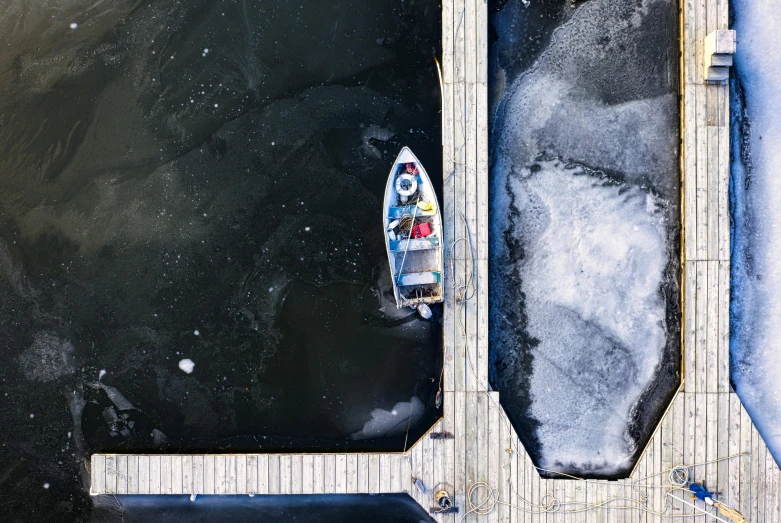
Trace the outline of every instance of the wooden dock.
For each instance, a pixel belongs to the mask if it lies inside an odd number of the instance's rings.
[[[427,510],[435,506],[433,493],[442,488],[453,494],[458,513],[434,513],[435,520],[453,523],[464,521],[559,523],[592,522],[661,522],[676,514],[675,521],[717,521],[684,504],[691,496],[677,490],[668,495],[670,468],[687,465],[693,478],[720,493],[720,499],[738,509],[750,523],[781,522],[781,473],[729,383],[729,93],[727,84],[706,84],[703,80],[703,41],[711,31],[728,27],[728,0],[680,0],[682,61],[682,139],[684,310],[683,326],[684,382],[629,479],[619,481],[541,480],[499,404],[498,392],[488,392],[488,281],[487,6],[485,0],[452,0],[443,2],[443,65],[444,205],[447,266],[444,326],[444,415],[437,425],[405,454],[344,454],[124,455],[96,454],[91,457],[91,494],[318,494],[407,492]],[[476,485],[471,499],[476,502],[494,489],[495,498],[476,510],[466,501],[469,488]],[[414,486],[413,477],[421,480],[428,490],[424,493]],[[474,265],[468,253],[470,241],[475,254]],[[668,500],[673,507],[661,515]],[[434,438],[445,433],[453,437]]]

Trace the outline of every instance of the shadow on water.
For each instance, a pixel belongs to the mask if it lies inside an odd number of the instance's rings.
[[[127,523],[155,521],[160,523],[230,521],[236,523],[267,521],[294,521],[302,523],[359,523],[371,521],[382,521],[386,523],[421,523],[434,520],[409,495],[297,495],[275,496],[198,496],[194,502],[187,496],[101,496],[96,499],[96,508],[90,523],[111,523],[122,521]]]

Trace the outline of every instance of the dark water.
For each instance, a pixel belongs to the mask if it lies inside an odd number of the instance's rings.
[[[441,368],[440,321],[424,322],[392,306],[381,225],[381,199],[389,165],[402,145],[409,145],[432,173],[441,170],[439,87],[431,55],[440,49],[440,7],[435,1],[336,1],[293,3],[278,1],[71,1],[63,3],[2,1],[0,28],[5,44],[0,52],[0,411],[0,511],[20,521],[60,521],[88,519],[90,503],[80,485],[85,459],[93,451],[186,451],[402,449],[406,439],[414,442],[440,414],[434,402]],[[178,368],[184,358],[195,363],[191,375]]]
[[[200,496],[193,502],[186,496],[132,496],[100,497],[96,502],[97,508],[91,520],[96,523],[116,521],[119,513],[125,522],[202,523],[220,521],[230,521],[234,523],[248,523],[282,521],[294,521],[302,523],[362,523],[376,521],[387,523],[423,523],[434,521],[413,499],[406,495],[317,495],[311,496],[288,495],[284,496],[229,497],[221,496]]]

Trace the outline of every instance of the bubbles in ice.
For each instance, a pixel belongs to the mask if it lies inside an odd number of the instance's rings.
[[[194,362],[190,359],[186,358],[181,360],[180,360],[178,365],[181,370],[188,374],[192,373],[194,369]]]

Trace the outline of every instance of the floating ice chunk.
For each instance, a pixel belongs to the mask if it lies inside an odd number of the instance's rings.
[[[107,373],[108,372],[104,369],[102,369],[99,371],[99,375],[98,380],[100,381]]]
[[[194,369],[194,362],[190,359],[186,358],[181,360],[180,360],[178,365],[181,370],[188,374],[192,373]]]
[[[43,488],[45,489],[49,489],[50,488],[50,484],[47,482],[43,484]]]
[[[194,330],[193,334],[196,336],[199,336],[200,334],[199,330],[195,329],[197,330]]]
[[[71,23],[69,27],[73,30],[77,29],[78,25],[77,23]]]
[[[102,388],[106,393],[109,398],[119,411],[130,410],[136,409],[131,402],[121,394],[117,388],[103,384],[102,382],[98,382],[98,387]]]
[[[425,409],[423,404],[417,397],[413,396],[409,402],[397,402],[391,410],[375,409],[371,413],[371,417],[364,425],[360,431],[351,434],[352,439],[357,440],[404,434],[408,427],[414,427],[424,414]]]
[[[153,441],[153,445],[158,446],[165,444],[168,440],[167,436],[160,430],[156,428],[152,430],[151,434]]]

